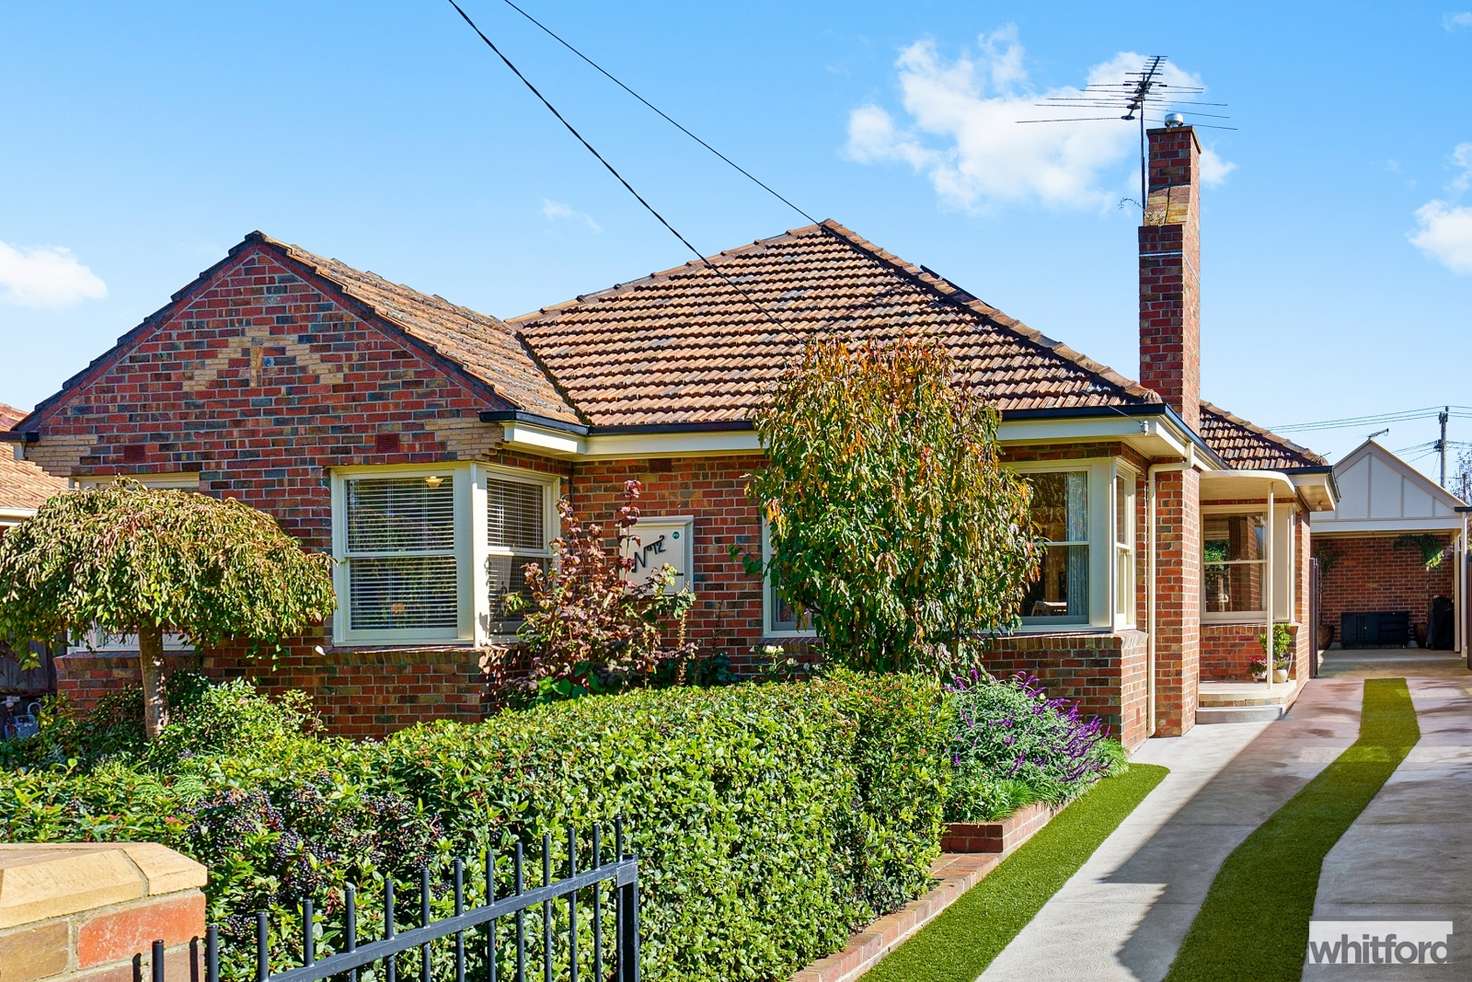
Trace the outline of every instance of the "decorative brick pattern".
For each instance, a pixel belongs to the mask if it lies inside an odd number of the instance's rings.
[[[1418,636],[1425,637],[1430,603],[1435,596],[1454,597],[1453,562],[1447,559],[1433,569],[1426,569],[1419,549],[1408,545],[1396,546],[1397,533],[1384,535],[1321,535],[1316,537],[1316,552],[1335,556],[1331,563],[1321,565],[1321,622],[1338,632],[1342,613],[1407,610]]]

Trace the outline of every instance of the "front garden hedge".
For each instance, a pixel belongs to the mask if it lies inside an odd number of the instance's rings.
[[[118,750],[110,760],[16,765],[0,773],[0,837],[13,842],[135,838],[165,842],[209,865],[211,916],[230,937],[248,938],[254,908],[268,906],[277,936],[300,935],[296,897],[311,892],[321,912],[319,955],[337,942],[334,917],[345,883],[356,883],[371,938],[381,875],[389,872],[411,891],[417,866],[427,860],[439,883],[447,882],[452,857],[461,856],[473,870],[494,847],[501,890],[510,885],[506,852],[518,840],[533,854],[544,832],[556,843],[554,870],[563,868],[565,834],[625,815],[640,864],[645,973],[649,979],[780,979],[843,944],[852,930],[922,891],[938,848],[946,774],[947,714],[937,684],[906,676],[873,677],[841,673],[811,682],[644,690],[505,713],[476,724],[431,722],[378,741],[353,742],[316,735],[302,705],[267,700],[240,682],[192,690],[159,746]]]

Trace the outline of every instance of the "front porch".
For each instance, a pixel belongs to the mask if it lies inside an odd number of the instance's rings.
[[[1237,681],[1201,681],[1198,694],[1197,724],[1230,723],[1274,721],[1285,716],[1298,698],[1306,682],[1307,678],[1290,678],[1287,682],[1274,684],[1270,687],[1264,682]]]

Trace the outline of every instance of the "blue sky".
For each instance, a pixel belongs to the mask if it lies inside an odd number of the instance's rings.
[[[1037,95],[1115,71],[1135,53],[1163,53],[1230,106],[1238,132],[1201,131],[1216,160],[1203,208],[1204,395],[1266,426],[1472,400],[1462,383],[1472,354],[1472,3],[1172,5],[1145,17],[1114,5],[951,3],[552,3],[525,4],[655,102],[819,217],[833,217],[889,249],[955,280],[996,306],[1131,376],[1136,374],[1135,210],[1117,200],[1137,192],[1130,123],[1022,128],[1011,122]],[[690,257],[544,112],[443,3],[157,3],[11,4],[0,12],[6,143],[0,169],[0,400],[25,407],[46,396],[253,228],[504,317],[676,264]],[[467,0],[483,28],[702,251],[715,252],[804,222],[721,165],[494,0]],[[1434,420],[1397,423],[1384,441],[1395,450],[1434,438]],[[1356,445],[1369,428],[1305,435],[1311,447],[1337,455]],[[1452,439],[1472,441],[1472,419],[1453,421]]]

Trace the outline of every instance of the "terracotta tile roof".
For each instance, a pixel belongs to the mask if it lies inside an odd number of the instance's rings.
[[[942,339],[954,352],[966,380],[1002,410],[1160,403],[1156,393],[1007,316],[926,269],[905,262],[830,220],[712,256],[712,263],[779,321],[776,325],[706,266],[694,262],[511,320],[572,402],[595,425],[723,422],[745,420],[763,402],[781,372],[795,361],[807,337],[820,332],[853,338],[885,340],[917,333]]]
[[[0,444],[0,509],[34,509],[51,496],[66,490],[66,481],[48,475],[33,463],[15,460],[11,444]],[[28,414],[23,411],[0,402],[0,431],[9,430]]]
[[[519,337],[501,320],[454,304],[436,295],[427,295],[369,272],[361,271],[335,259],[325,258],[257,232],[247,237],[276,246],[415,339],[459,365],[517,407],[531,413],[572,422],[580,421],[577,414],[539,367]]]
[[[1265,429],[1204,401],[1201,406],[1200,436],[1233,468],[1250,469],[1287,469],[1326,466],[1325,459],[1309,450]]]

